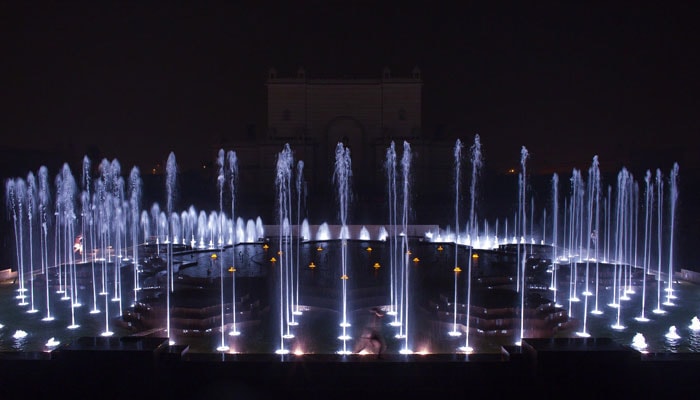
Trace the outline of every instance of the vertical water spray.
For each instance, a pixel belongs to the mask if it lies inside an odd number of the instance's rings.
[[[404,337],[404,349],[400,350],[403,353],[410,353],[409,344],[409,312],[410,308],[409,299],[410,275],[409,262],[410,250],[408,244],[408,219],[410,212],[410,176],[411,161],[412,157],[410,144],[406,141],[403,142],[403,152],[401,161],[402,183],[402,233],[401,238],[402,242],[401,249],[402,289],[399,301],[401,308],[400,312],[402,315],[401,319],[402,323],[398,337]]]
[[[398,308],[397,303],[398,295],[397,291],[398,285],[396,281],[397,261],[397,209],[396,182],[396,158],[395,143],[392,141],[386,151],[385,168],[387,176],[388,213],[389,219],[388,223],[390,231],[389,236],[389,258],[390,280],[389,278],[390,302],[389,309],[387,313],[394,316],[394,320],[391,325],[399,326],[398,315]]]
[[[238,163],[236,151],[231,150],[226,153],[228,170],[227,173],[231,198],[231,221],[235,221],[235,209],[237,193],[238,175]],[[229,335],[232,336],[236,336],[240,334],[237,328],[236,289],[236,267],[232,258],[232,264],[231,268],[232,278],[232,326]],[[236,244],[233,241],[232,244]]]
[[[113,197],[112,201],[113,213],[113,217],[110,223],[114,230],[114,295],[112,301],[119,303],[119,315],[122,315],[122,304],[121,265],[122,253],[121,249],[122,245],[122,235],[125,231],[126,215],[123,208],[126,203],[124,199],[124,181],[121,175],[121,166],[115,158],[111,163],[111,172],[113,183]]]
[[[679,168],[678,163],[674,163],[669,179],[670,181],[670,213],[669,250],[668,272],[668,276],[667,299],[664,305],[673,305],[672,299],[676,298],[673,292],[673,269],[674,261],[673,257],[674,243],[675,220],[676,204],[678,196],[678,191],[677,184]]]
[[[48,180],[48,170],[46,166],[41,166],[38,172],[39,215],[41,230],[40,240],[42,267],[43,274],[44,272],[46,305],[46,316],[42,319],[45,321],[52,321],[54,318],[51,311],[49,276],[48,241],[47,237],[48,233],[50,219],[48,217],[50,211],[49,209],[51,201],[50,192],[50,186]]]
[[[650,256],[650,239],[652,231],[652,220],[653,188],[651,171],[647,169],[645,176],[645,197],[644,208],[645,212],[644,221],[644,234],[642,267],[643,271],[641,310],[639,315],[635,320],[642,322],[646,322],[650,320],[645,316],[646,292],[646,283],[648,275]]]
[[[618,175],[617,186],[616,211],[616,236],[616,258],[614,262],[615,279],[617,279],[617,284],[614,283],[613,287],[617,287],[617,298],[614,303],[617,310],[617,320],[611,327],[617,330],[625,329],[621,322],[621,318],[622,306],[621,301],[623,297],[623,290],[624,282],[622,278],[623,270],[623,263],[626,246],[626,227],[629,211],[626,206],[629,194],[629,184],[631,177],[627,169],[623,167]]]
[[[524,335],[525,294],[526,288],[526,279],[525,274],[526,270],[527,248],[524,244],[516,244],[518,251],[518,264],[515,268],[520,268],[521,273],[520,275],[521,281],[519,289],[521,297],[520,306],[520,336],[516,344],[520,346]],[[527,182],[526,163],[528,156],[528,152],[524,145],[521,149],[521,166],[519,199],[520,229],[520,233],[523,237],[527,232],[526,209],[526,196]],[[522,255],[521,253],[522,246]]]
[[[279,259],[279,271],[278,275],[279,283],[279,311],[280,347],[276,352],[279,354],[285,354],[290,351],[285,348],[284,339],[292,338],[293,336],[290,330],[290,286],[289,277],[291,270],[290,232],[289,223],[291,216],[290,204],[291,200],[291,178],[293,157],[289,144],[285,144],[284,148],[277,156],[276,173],[277,203],[278,211]]]
[[[345,147],[341,141],[336,145],[335,156],[335,167],[333,180],[336,185],[339,205],[339,212],[341,227],[341,231],[347,229],[347,221],[350,198],[350,180],[352,175],[351,164],[350,149]],[[347,282],[349,278],[347,267],[347,239],[343,237],[341,240],[341,301],[342,319],[340,324],[342,331],[339,338],[344,343],[340,354],[347,354],[349,351],[347,347],[347,342],[350,338],[347,331],[349,326],[347,305],[348,301],[347,294]]]
[[[23,251],[24,247],[23,240],[23,199],[25,196],[25,188],[24,181],[20,178],[8,179],[6,182],[6,199],[7,205],[12,216],[15,239],[16,254],[18,270],[18,282],[19,286],[17,299],[20,300],[19,305],[27,305],[24,284],[24,268]]]
[[[459,210],[460,206],[459,202],[460,198],[461,162],[461,152],[463,147],[461,140],[457,139],[454,148],[454,173],[455,207],[455,231],[454,254],[454,289],[453,312],[453,329],[449,333],[450,336],[459,336],[462,334],[457,330],[458,300],[458,276],[461,271],[458,264],[458,258],[459,228],[460,224],[459,217]]]
[[[70,274],[70,287],[66,278],[66,292],[70,297],[71,319],[71,325],[68,326],[69,329],[74,329],[79,327],[76,321],[75,312],[75,304],[79,303],[76,296],[75,263],[73,248],[73,241],[68,239],[75,238],[74,231],[74,226],[76,217],[74,208],[74,204],[76,192],[76,184],[68,164],[64,164],[60,173],[60,178],[56,179],[60,181],[57,197],[60,206],[56,207],[62,211],[58,216],[59,220],[58,226],[63,225],[64,242],[66,246],[65,252],[66,256],[65,261],[65,268]]]
[[[553,250],[552,261],[552,275],[550,288],[553,292],[553,300],[556,306],[557,304],[557,294],[558,290],[557,285],[557,274],[559,269],[558,256],[558,218],[559,212],[558,207],[559,197],[558,192],[559,178],[557,173],[554,173],[551,180],[552,188],[552,244]]]
[[[129,178],[129,191],[130,195],[129,200],[131,236],[132,250],[133,280],[133,287],[134,295],[133,304],[135,305],[138,300],[138,293],[141,289],[139,279],[139,255],[138,248],[139,224],[142,190],[142,181],[140,175],[140,171],[138,167],[134,166],[131,170]]]
[[[579,170],[574,168],[572,173],[571,184],[571,195],[569,225],[569,245],[570,277],[569,309],[571,314],[571,303],[580,301],[577,292],[578,270],[577,266],[581,256],[578,235],[581,226],[580,213],[583,195],[583,180]],[[571,250],[579,248],[572,255]]]
[[[587,223],[586,236],[585,276],[584,301],[583,322],[582,331],[576,333],[582,337],[589,337],[590,335],[587,330],[588,310],[589,297],[594,294],[589,289],[590,279],[591,242],[594,242],[594,245],[597,249],[597,207],[599,183],[599,172],[597,156],[594,156],[592,164],[588,172],[587,196],[586,197],[586,211]],[[597,254],[594,256],[597,267]]]
[[[656,173],[657,204],[657,271],[656,275],[657,285],[657,307],[652,311],[656,314],[664,314],[665,312],[661,307],[662,280],[661,271],[662,260],[663,256],[662,249],[662,241],[663,201],[663,192],[664,188],[663,176],[661,170],[657,168]]]
[[[297,209],[296,215],[297,219],[297,241],[295,269],[295,285],[294,290],[295,296],[293,305],[292,318],[297,315],[301,315],[302,313],[299,307],[299,295],[300,273],[300,252],[301,240],[305,237],[301,231],[301,214],[302,204],[305,204],[306,191],[303,172],[304,170],[304,163],[302,159],[297,162],[296,177]]]
[[[27,313],[34,313],[38,312],[35,306],[34,283],[35,270],[34,263],[34,242],[33,238],[34,226],[34,219],[36,212],[36,180],[33,172],[28,172],[26,183],[26,194],[27,224],[29,246],[28,244],[29,266],[30,307]]]
[[[94,245],[94,215],[90,189],[91,185],[90,175],[91,169],[91,161],[86,155],[83,159],[81,185],[82,183],[82,191],[80,196],[81,208],[81,232],[83,263],[87,260],[88,249],[91,249]],[[90,262],[92,294],[92,306],[91,314],[97,314],[100,312],[97,302],[97,285],[95,271],[95,257],[93,252],[90,257]]]
[[[214,263],[217,258],[219,259],[219,271],[220,293],[220,344],[217,348],[218,351],[228,351],[230,346],[226,345],[224,334],[225,330],[225,305],[223,295],[224,297],[224,279],[223,266],[224,262],[223,253],[223,246],[219,246],[219,256],[214,258],[215,253],[211,255]],[[225,179],[225,151],[221,148],[218,153],[217,162],[218,167],[217,186],[219,193],[219,211],[220,215],[223,214],[223,194]],[[221,226],[224,218],[219,218],[219,235],[221,235],[223,230]],[[222,243],[221,237],[218,243]]]
[[[602,312],[599,308],[599,282],[600,257],[599,253],[600,233],[600,210],[601,190],[600,173],[598,160],[598,156],[595,155],[591,169],[591,181],[593,209],[593,223],[591,235],[591,239],[594,245],[595,271],[595,303],[594,308],[591,312],[594,314],[601,314]]]
[[[171,294],[174,285],[173,274],[173,265],[172,242],[168,241],[167,245],[166,290],[167,294],[166,299],[166,329],[170,344],[175,344],[171,330],[171,318],[170,314]],[[174,152],[171,152],[168,157],[166,165],[166,196],[167,214],[168,216],[172,214],[173,204],[175,195],[177,178],[177,167],[176,158]],[[171,236],[169,230],[167,233],[168,237]],[[170,224],[167,224],[167,228],[170,229]]]
[[[470,149],[470,158],[472,166],[472,170],[470,184],[470,203],[469,226],[468,233],[473,238],[478,236],[477,228],[478,224],[476,215],[477,181],[482,165],[482,158],[480,138],[478,134],[474,137],[474,143]],[[461,350],[468,352],[474,351],[469,345],[470,331],[470,322],[472,266],[472,259],[473,243],[469,248],[467,283],[466,310],[466,324],[465,345]]]

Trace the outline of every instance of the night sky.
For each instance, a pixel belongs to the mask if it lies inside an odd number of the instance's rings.
[[[602,169],[616,170],[623,166],[670,169],[676,160],[684,171],[697,168],[699,60],[697,48],[699,7],[684,2],[615,4],[580,2],[470,2],[457,6],[435,6],[440,2],[347,1],[253,2],[76,2],[10,1],[0,4],[2,58],[0,74],[3,104],[0,122],[5,147],[57,151],[79,159],[90,150],[126,165],[150,166],[174,152],[184,169],[210,160],[223,138],[245,134],[251,124],[264,131],[266,106],[265,79],[270,66],[291,77],[301,65],[310,77],[379,77],[384,65],[396,76],[408,76],[415,65],[422,69],[423,81],[423,126],[425,134],[471,141],[475,133],[481,136],[486,162],[518,164],[521,146],[526,146],[534,166],[587,169],[594,155],[599,155]]]

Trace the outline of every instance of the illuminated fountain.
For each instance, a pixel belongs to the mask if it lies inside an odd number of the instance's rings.
[[[543,225],[551,224],[552,244],[534,236],[534,202],[528,199],[527,149],[521,147],[516,214],[508,233],[509,219],[502,220],[507,240],[499,240],[499,220],[493,235],[488,221],[478,221],[477,182],[482,163],[479,135],[470,149],[469,206],[460,204],[461,140],[454,147],[455,175],[454,228],[411,225],[411,146],[405,141],[399,163],[393,141],[387,151],[386,166],[388,219],[381,225],[351,225],[348,220],[352,195],[350,150],[338,143],[334,173],[339,223],[311,225],[301,212],[306,193],[301,159],[295,164],[289,144],[278,154],[276,182],[277,225],[264,225],[260,218],[246,220],[234,213],[238,169],[235,151],[217,153],[219,210],[207,213],[191,206],[180,213],[174,209],[177,164],[171,152],[166,168],[166,208],[162,211],[157,203],[141,210],[142,187],[138,169],[132,169],[126,182],[117,161],[102,160],[96,180],[90,178],[90,160],[84,159],[80,185],[65,164],[56,178],[55,195],[51,197],[48,172],[43,166],[36,175],[6,181],[7,206],[14,227],[17,268],[17,305],[24,321],[68,328],[75,333],[55,332],[40,338],[42,349],[56,347],[98,322],[97,335],[165,334],[171,343],[188,344],[197,351],[298,353],[307,351],[351,354],[361,338],[359,318],[366,318],[370,309],[385,312],[390,351],[405,354],[424,352],[480,352],[493,343],[519,343],[524,338],[595,335],[600,321],[624,337],[632,312],[640,322],[647,322],[645,296],[657,294],[657,314],[673,311],[680,288],[672,287],[672,273],[677,164],[671,172],[668,229],[660,224],[665,211],[662,173],[654,183],[647,172],[645,199],[641,208],[633,176],[624,168],[604,196],[596,156],[586,178],[575,169],[566,205],[559,211],[558,175],[552,176],[552,208],[543,210]],[[250,351],[251,333],[274,332],[275,349],[260,346]],[[340,334],[332,334],[332,346],[312,344],[325,331],[336,330],[339,323]],[[22,340],[30,340],[42,330],[18,325],[11,328],[28,333]],[[557,304],[557,296],[565,287],[570,292],[567,308]],[[598,306],[599,301],[614,304],[613,314]],[[230,195],[231,213],[225,215],[226,191]],[[463,345],[455,346],[452,338],[465,334]],[[466,229],[461,228],[460,215],[467,215]],[[645,228],[636,230],[637,218]],[[91,310],[80,310],[89,301]]]
[[[691,330],[695,332],[700,331],[700,318],[699,320],[697,316],[695,316],[691,319],[691,323],[689,327]]]
[[[636,333],[632,341],[632,346],[636,349],[641,351],[646,349],[648,346],[646,342],[646,340],[643,334],[641,333]]]
[[[667,339],[672,340],[676,340],[681,338],[679,334],[678,335],[676,327],[677,326],[674,325],[670,326],[668,331],[665,336]]]
[[[350,193],[350,179],[352,175],[350,151],[342,143],[338,143],[336,147],[335,156],[335,171],[333,178],[337,188],[341,229],[341,261],[340,265],[341,295],[341,334],[338,338],[342,341],[342,348],[337,352],[340,354],[346,354],[350,353],[347,342],[352,338],[347,331],[351,324],[348,318],[348,281],[347,240],[349,237],[345,234],[347,231],[347,218],[349,209]]]

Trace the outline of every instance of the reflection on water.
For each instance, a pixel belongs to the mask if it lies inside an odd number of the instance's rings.
[[[663,304],[664,314],[651,312],[656,306],[656,285],[647,285],[646,321],[640,321],[635,318],[641,314],[641,287],[631,294],[629,300],[621,301],[622,308],[618,309],[607,306],[613,296],[610,289],[603,289],[599,292],[602,314],[591,314],[593,296],[582,296],[582,301],[571,303],[570,317],[574,322],[574,327],[562,332],[558,336],[575,337],[584,322],[583,311],[588,310],[586,331],[593,337],[607,337],[622,345],[631,346],[637,333],[643,335],[647,344],[646,351],[671,353],[700,352],[700,330],[692,330],[693,322],[700,313],[700,286],[685,282],[678,282],[673,292],[677,295],[672,306]],[[65,344],[84,336],[100,336],[106,328],[104,308],[99,314],[91,314],[92,306],[86,304],[72,309],[79,328],[67,329],[71,322],[70,301],[58,300],[59,293],[51,305],[56,317],[53,321],[42,321],[43,313],[28,313],[28,306],[17,305],[17,285],[4,281],[0,286],[0,351],[48,351],[56,347],[49,344],[53,341]],[[263,352],[267,351],[269,338],[253,326],[235,339],[249,348],[256,348]],[[328,318],[314,317],[310,314],[304,316],[306,325],[298,327],[311,337],[321,338],[320,331],[334,332],[336,328],[327,322]],[[218,342],[218,333],[191,338],[191,351],[214,352]],[[134,334],[127,327],[110,322],[109,329],[117,338]],[[498,351],[498,347],[474,337],[475,351],[480,352]],[[120,314],[120,303],[97,298],[101,304],[109,307],[109,314],[113,319]],[[320,339],[312,345],[320,352],[331,351],[336,342],[334,336],[325,343]],[[440,344],[450,344],[449,348],[457,348],[447,337],[430,337],[430,347],[436,348]],[[678,337],[673,338],[666,337],[673,326]],[[19,329],[28,332],[26,337],[14,336]],[[90,286],[81,288],[90,299]],[[619,320],[624,329],[611,329]],[[304,348],[312,348],[311,344],[302,342],[300,336],[299,341]],[[43,301],[39,296],[38,301],[41,305]],[[392,332],[387,329],[386,336]]]
[[[700,352],[700,331],[694,331],[691,327],[693,319],[700,314],[700,286],[686,282],[678,282],[674,290],[677,295],[673,306],[662,305],[664,313],[658,314],[651,311],[656,307],[657,285],[647,285],[646,310],[647,321],[640,321],[635,318],[641,314],[641,288],[637,289],[635,293],[630,296],[630,300],[622,301],[622,307],[619,311],[621,325],[624,329],[614,329],[610,327],[617,323],[618,309],[608,306],[602,307],[603,314],[599,315],[591,314],[587,317],[588,330],[593,337],[611,337],[615,342],[625,345],[631,346],[636,333],[641,333],[646,340],[648,352],[668,352],[672,353],[693,352]],[[580,303],[572,306],[572,317],[582,322],[581,315],[584,305]],[[612,296],[611,292],[603,290],[599,295],[606,299],[605,304]],[[673,326],[678,338],[672,338],[666,337]]]
[[[691,330],[688,336],[688,345],[690,350],[694,352],[700,352],[700,331],[695,331]]]

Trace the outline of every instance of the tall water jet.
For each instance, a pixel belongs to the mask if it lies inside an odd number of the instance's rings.
[[[224,292],[224,279],[223,266],[224,262],[223,255],[223,246],[219,246],[219,255],[217,258],[216,253],[212,253],[212,262],[215,262],[218,257],[219,261],[219,270],[220,292],[220,344],[217,348],[217,351],[228,351],[230,346],[226,345],[224,334],[225,330],[225,303],[223,298]],[[219,193],[219,213],[223,214],[223,192],[225,180],[225,151],[221,148],[218,153],[217,162],[218,167],[217,186]],[[223,218],[219,218],[219,227],[221,232],[221,225]]]
[[[299,305],[300,258],[301,248],[301,241],[304,236],[301,233],[301,214],[302,204],[305,204],[306,196],[306,188],[303,171],[304,171],[304,163],[302,159],[297,162],[296,177],[297,209],[296,215],[297,217],[297,223],[296,260],[294,292],[295,293],[292,314],[292,318],[297,315],[302,315]]]
[[[480,138],[478,134],[474,137],[474,143],[470,149],[470,158],[472,166],[472,170],[470,184],[470,202],[469,227],[468,232],[471,237],[478,237],[478,225],[476,213],[477,185],[477,181],[482,165],[482,159]],[[472,352],[473,348],[469,346],[470,330],[471,287],[472,269],[472,257],[473,245],[469,245],[468,267],[467,282],[466,311],[466,324],[465,345],[461,350],[467,352]]]
[[[134,297],[133,304],[135,305],[138,300],[138,293],[141,289],[139,279],[139,261],[138,242],[139,224],[142,190],[142,181],[140,175],[140,171],[138,167],[134,166],[131,171],[129,179],[129,188],[130,196],[129,200],[132,252],[133,278],[134,280],[133,285]]]
[[[677,182],[679,167],[678,163],[674,163],[669,179],[670,181],[670,215],[669,250],[667,298],[665,305],[674,305],[672,299],[676,298],[673,292],[673,272],[674,258],[673,260],[675,221],[675,211],[678,194]]]
[[[591,235],[591,239],[594,245],[595,273],[595,302],[594,309],[590,312],[593,314],[600,314],[603,312],[599,309],[599,305],[600,261],[599,247],[600,237],[600,210],[601,190],[600,173],[598,160],[598,156],[594,156],[593,164],[591,167],[591,173],[589,173],[591,182],[591,191],[592,201],[594,205],[592,212],[593,212],[593,223]]]
[[[34,174],[30,171],[27,176],[26,195],[27,195],[26,202],[27,214],[28,222],[27,220],[29,247],[28,249],[29,257],[29,267],[30,305],[30,309],[26,312],[31,313],[35,313],[39,311],[35,306],[34,283],[35,270],[34,263],[34,249],[33,245],[34,219],[36,212],[36,180]]]
[[[600,187],[599,169],[597,156],[594,156],[593,161],[588,173],[588,180],[587,191],[588,195],[586,199],[587,232],[585,263],[586,261],[584,299],[583,324],[582,331],[576,333],[582,337],[589,337],[590,335],[587,330],[588,310],[589,297],[594,294],[590,290],[589,286],[590,280],[589,275],[591,255],[591,241],[594,245],[594,256],[596,267],[596,284],[597,286],[598,268],[597,243],[598,215],[598,203]]]
[[[57,184],[57,210],[60,210],[57,216],[58,220],[57,226],[63,226],[63,235],[66,246],[65,253],[66,257],[64,261],[65,269],[70,272],[70,284],[66,281],[66,294],[70,295],[71,319],[71,325],[68,326],[69,329],[75,329],[79,327],[76,321],[75,312],[75,304],[78,303],[76,289],[77,291],[75,264],[74,255],[72,245],[73,241],[68,238],[75,238],[74,227],[74,222],[76,218],[74,207],[74,200],[76,193],[76,184],[67,162],[63,167],[59,175],[56,180]],[[70,250],[68,247],[70,243]]]
[[[172,241],[167,241],[167,256],[166,279],[166,329],[170,344],[174,344],[173,337],[171,330],[171,309],[170,305],[171,301],[171,293],[173,290],[173,254]],[[172,214],[173,204],[176,190],[177,176],[177,166],[175,154],[171,152],[168,157],[166,167],[166,203],[168,216]],[[167,235],[170,236],[170,224],[167,224]]]
[[[520,334],[516,343],[519,347],[524,336],[525,293],[526,289],[525,282],[526,263],[527,257],[527,247],[524,245],[516,244],[517,250],[517,262],[516,269],[520,268],[520,274],[518,282],[521,297],[520,302]],[[519,196],[520,234],[524,237],[527,231],[526,210],[526,195],[527,183],[526,162],[529,154],[524,145],[521,149],[521,166]]]
[[[663,201],[663,178],[661,170],[657,168],[656,173],[657,204],[657,271],[656,275],[657,283],[657,307],[652,311],[656,314],[664,314],[665,312],[661,307],[662,279],[661,275],[662,253],[662,241]]]
[[[580,301],[577,292],[577,279],[578,275],[577,266],[581,256],[580,235],[582,203],[584,190],[583,188],[584,184],[579,170],[574,168],[572,173],[571,184],[571,194],[569,224],[569,243],[568,247],[569,251],[570,269],[570,283],[569,304],[570,314],[572,308],[570,303]],[[577,249],[572,255],[572,249]]]
[[[230,150],[226,153],[228,170],[227,171],[231,200],[231,221],[236,220],[235,208],[237,195],[238,173],[238,166],[237,153],[234,151]],[[232,326],[229,335],[232,336],[236,336],[240,334],[237,328],[236,289],[236,265],[231,265],[232,279]]]
[[[291,203],[292,193],[291,180],[293,157],[289,144],[285,144],[284,149],[277,155],[276,178],[279,237],[279,271],[278,275],[279,283],[279,311],[280,333],[280,347],[275,353],[286,354],[290,351],[285,348],[284,339],[292,338],[293,336],[290,330],[291,310],[290,274],[292,269],[291,262],[291,235],[289,224],[291,217]]]
[[[40,166],[38,173],[38,190],[39,202],[38,209],[41,228],[40,242],[42,266],[42,272],[44,273],[45,281],[46,315],[43,319],[45,321],[52,321],[54,318],[51,313],[50,288],[48,276],[49,261],[48,238],[47,240],[50,219],[48,217],[50,211],[49,209],[51,201],[49,184],[48,179],[48,168],[44,166]]]
[[[557,173],[554,173],[551,180],[552,188],[552,242],[553,252],[552,261],[553,259],[552,268],[552,275],[550,288],[553,292],[553,301],[556,307],[557,303],[557,294],[558,290],[557,285],[557,274],[559,269],[558,256],[558,213],[559,215],[558,204],[559,200],[558,191],[559,178]]]
[[[399,326],[397,300],[399,296],[397,292],[399,286],[396,281],[397,262],[396,261],[399,255],[397,255],[397,203],[396,180],[396,158],[395,143],[392,141],[386,151],[385,169],[387,180],[388,212],[389,219],[388,223],[390,231],[388,236],[389,238],[389,263],[390,277],[389,281],[390,301],[389,307],[387,314],[394,316],[394,320],[391,325]]]
[[[628,202],[629,190],[632,177],[625,167],[618,173],[617,188],[616,211],[616,258],[614,262],[614,279],[617,279],[617,283],[612,286],[617,288],[616,310],[617,308],[617,320],[611,327],[617,330],[625,329],[625,326],[621,324],[621,319],[623,291],[624,283],[622,276],[624,265],[624,257],[627,247],[627,232],[625,228],[628,222],[629,215],[629,211],[627,207]]]
[[[339,212],[341,227],[342,229],[347,227],[347,219],[349,207],[349,203],[351,199],[350,184],[350,180],[352,175],[350,149],[345,147],[343,143],[339,142],[336,147],[335,156],[335,168],[333,176],[333,180],[336,185],[339,205]],[[348,320],[348,314],[347,305],[348,301],[347,294],[347,282],[349,278],[347,267],[347,239],[341,239],[341,302],[342,315],[340,324],[342,331],[339,337],[343,344],[340,354],[345,354],[349,353],[347,342],[350,338],[347,329],[351,326]]]
[[[81,206],[81,243],[82,263],[86,262],[87,253],[94,245],[94,218],[93,199],[91,199],[91,161],[89,157],[84,156],[82,166],[82,179],[81,177],[82,190],[80,198]],[[97,285],[95,271],[95,259],[94,254],[90,257],[90,262],[92,290],[92,303],[93,307],[90,313],[95,314],[100,313],[97,302]]]
[[[400,350],[403,354],[412,352],[409,348],[409,314],[410,306],[409,287],[410,277],[409,260],[410,250],[408,246],[408,219],[410,212],[410,176],[411,161],[412,157],[410,144],[405,140],[403,143],[403,152],[401,161],[402,183],[402,208],[401,261],[402,278],[401,282],[402,288],[401,295],[399,301],[401,307],[400,311],[402,324],[399,333],[397,337],[404,338],[404,348]]]
[[[11,178],[6,181],[6,200],[8,208],[12,218],[15,240],[16,256],[17,264],[19,289],[18,290],[19,294],[17,297],[20,301],[19,305],[26,305],[25,298],[23,258],[23,214],[22,208],[24,193],[24,182],[20,179]]]
[[[457,308],[458,304],[458,275],[461,271],[458,264],[458,255],[459,231],[458,227],[460,226],[459,217],[460,184],[461,166],[461,151],[463,147],[461,140],[457,138],[454,149],[454,177],[455,199],[455,227],[454,258],[454,285],[453,316],[453,329],[449,333],[450,336],[459,336],[462,334],[457,329],[457,318],[458,312]]]
[[[648,273],[651,253],[650,246],[650,239],[652,231],[652,221],[653,189],[651,181],[651,171],[647,169],[645,177],[645,204],[644,208],[645,212],[644,221],[644,237],[642,266],[643,270],[642,295],[640,315],[636,319],[637,321],[644,322],[650,321],[645,315],[646,293],[646,284]]]

